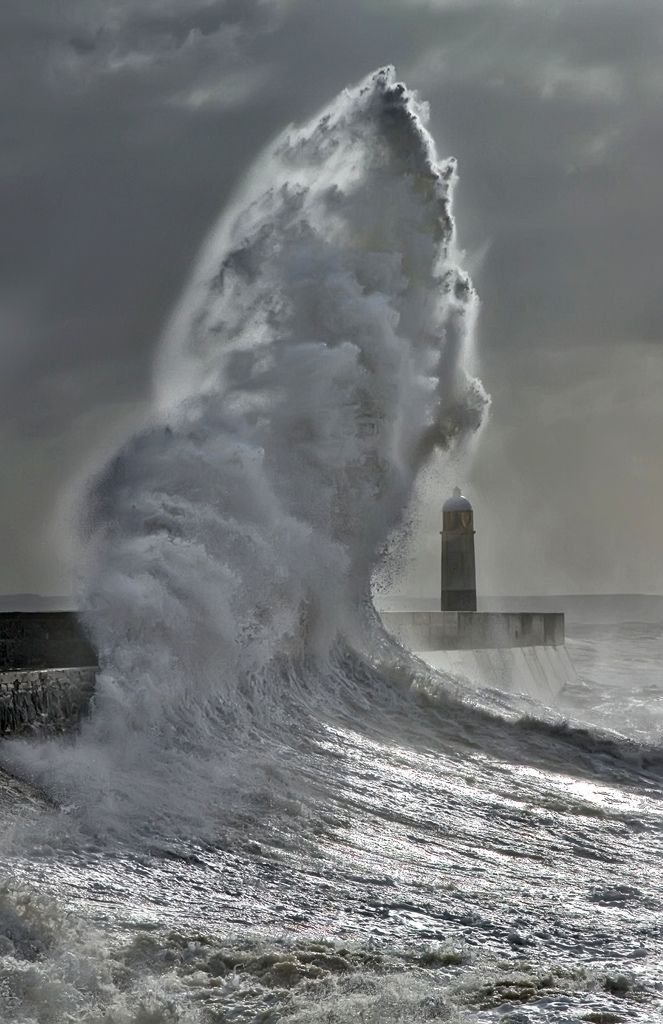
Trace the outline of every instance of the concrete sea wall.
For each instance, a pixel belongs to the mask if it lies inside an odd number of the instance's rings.
[[[490,612],[408,611],[393,612],[383,611],[382,616],[385,627],[404,645],[432,666],[472,685],[522,693],[544,702],[551,699],[577,676],[565,647],[564,614],[554,612]]]
[[[381,616],[386,628],[396,636],[407,647],[418,650],[441,650],[528,647],[544,645],[564,645],[564,614],[555,612],[515,612],[399,611],[384,611]]]
[[[489,687],[513,693],[522,693],[544,703],[551,702],[566,686],[577,678],[575,670],[566,648],[561,645],[505,648],[489,648],[476,650],[422,651],[417,652],[422,659],[433,667],[477,687]]]
[[[527,693],[545,701],[576,675],[564,645],[564,615],[556,613],[382,612],[384,625],[405,645],[435,667],[477,685]],[[0,614],[0,736],[39,731],[62,731],[75,726],[88,705],[94,688],[96,655],[73,612],[15,612]]]
[[[88,705],[93,691],[97,657],[82,628],[75,613],[63,611],[53,612],[0,612],[0,736],[39,732],[59,732],[75,727]]]

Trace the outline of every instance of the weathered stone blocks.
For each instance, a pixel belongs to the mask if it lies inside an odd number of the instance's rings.
[[[40,732],[62,732],[76,726],[89,703],[93,691],[95,676],[95,668],[71,668],[39,671],[20,671],[0,673],[0,736]]]

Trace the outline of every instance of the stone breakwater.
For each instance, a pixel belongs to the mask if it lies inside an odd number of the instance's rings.
[[[45,732],[62,732],[75,727],[88,706],[93,690],[96,670],[90,666],[81,668],[49,669],[38,671],[17,671],[0,673],[0,736]]]

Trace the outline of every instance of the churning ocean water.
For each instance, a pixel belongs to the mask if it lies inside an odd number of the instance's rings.
[[[432,460],[475,444],[489,401],[471,374],[475,296],[456,249],[451,204],[456,167],[437,158],[424,105],[385,69],[345,93],[308,125],[286,130],[263,156],[212,235],[162,345],[152,423],[128,441],[90,485],[81,522],[86,544],[82,608],[101,660],[93,706],[76,737],[2,742],[0,920],[0,1019],[9,1023],[206,1024],[225,1022],[577,1022],[660,1021],[662,1014],[662,878],[660,630],[650,625],[579,628],[571,645],[580,677],[552,710],[520,696],[478,689],[429,668],[386,635],[371,602],[371,581],[406,513],[418,472]]]

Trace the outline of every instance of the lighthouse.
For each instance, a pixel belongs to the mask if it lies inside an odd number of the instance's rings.
[[[450,498],[444,502],[441,538],[441,611],[419,609],[380,612],[384,626],[405,647],[415,652],[423,661],[468,685],[487,686],[511,692],[523,693],[548,703],[569,683],[577,678],[564,644],[564,614],[560,612],[518,611],[477,611],[474,536],[474,511],[470,502],[457,487]]]
[[[474,515],[471,503],[456,486],[452,496],[443,504],[443,528],[441,534],[441,611],[477,611],[475,558],[474,543]]]

